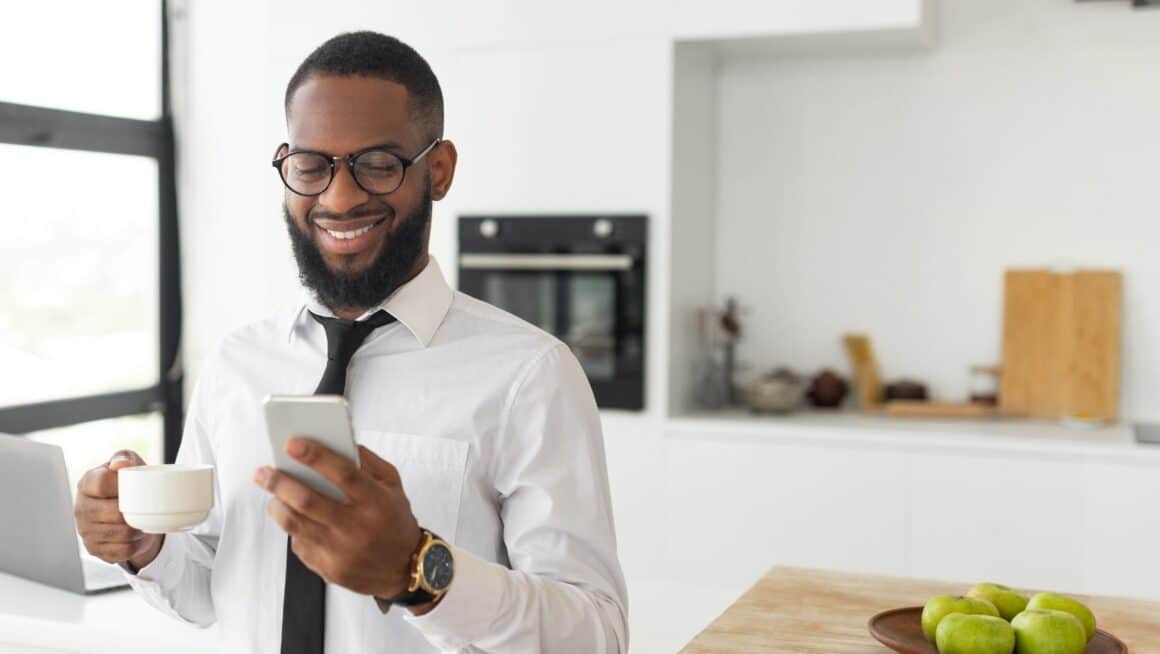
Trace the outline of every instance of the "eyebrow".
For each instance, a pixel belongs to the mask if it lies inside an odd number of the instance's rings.
[[[387,141],[376,144],[359,148],[351,153],[343,153],[346,154],[351,154],[354,152],[360,152],[372,149],[380,149],[393,150],[401,153],[405,151],[404,146],[397,142],[393,141]],[[302,147],[291,144],[289,148],[289,152],[299,152],[303,151],[316,152],[329,155],[333,154],[324,150],[306,147]],[[342,155],[333,155],[337,157]]]

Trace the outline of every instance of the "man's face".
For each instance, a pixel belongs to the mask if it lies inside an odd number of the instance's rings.
[[[335,178],[320,196],[302,196],[285,190],[286,221],[303,283],[314,290],[322,302],[334,308],[365,308],[376,304],[425,265],[432,199],[441,199],[449,186],[454,168],[454,147],[442,142],[421,161],[407,169],[402,186],[387,195],[370,195],[356,184],[344,159],[337,164]],[[288,110],[289,151],[308,150],[342,156],[379,145],[409,160],[431,142],[411,117],[405,86],[373,77],[312,76],[295,91]],[[338,238],[327,231],[355,232],[367,227],[371,229],[353,238]]]

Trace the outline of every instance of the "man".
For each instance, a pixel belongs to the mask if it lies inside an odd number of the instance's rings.
[[[230,651],[278,652],[626,652],[626,590],[617,557],[600,423],[589,385],[567,346],[525,322],[449,288],[427,249],[432,205],[450,190],[458,157],[453,143],[443,139],[443,103],[439,84],[426,62],[411,48],[389,36],[362,31],[335,37],[310,54],[290,80],[284,100],[290,141],[278,149],[273,162],[286,187],[284,215],[304,289],[303,302],[285,315],[240,328],[224,339],[205,366],[192,397],[178,461],[216,465],[217,503],[209,519],[191,532],[154,536],[128,528],[117,509],[116,469],[143,463],[133,452],[121,452],[81,480],[76,507],[78,528],[90,553],[124,567],[131,584],[148,602],[178,618],[201,626],[217,622]],[[359,444],[359,466],[306,439],[291,439],[286,451],[340,486],[349,500],[338,503],[273,468],[261,410],[266,395],[345,392]]]

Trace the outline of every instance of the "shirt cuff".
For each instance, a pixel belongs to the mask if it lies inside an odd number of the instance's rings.
[[[140,589],[162,585],[168,580],[176,580],[180,578],[181,570],[183,563],[176,541],[185,534],[167,534],[157,556],[148,564],[138,570],[136,574],[131,571],[126,561],[119,564],[124,571],[131,587]]]
[[[509,570],[504,566],[484,560],[465,550],[451,546],[455,568],[453,581],[447,592],[431,611],[419,616],[404,611],[404,619],[419,630],[427,639],[438,647],[456,649],[463,648],[484,638],[491,632],[496,613],[501,605],[508,579]]]

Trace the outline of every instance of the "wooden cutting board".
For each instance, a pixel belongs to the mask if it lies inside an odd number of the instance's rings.
[[[1122,287],[1122,275],[1114,271],[1081,271],[1073,273],[1055,273],[1045,270],[1008,270],[1005,277],[1002,375],[1000,389],[1000,409],[1003,414],[1050,419],[1072,416],[1111,420],[1117,417],[1119,400]]]
[[[929,418],[986,418],[995,416],[997,411],[996,407],[973,403],[953,403],[921,401],[894,400],[886,402],[883,406],[884,414],[900,417]]]

